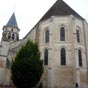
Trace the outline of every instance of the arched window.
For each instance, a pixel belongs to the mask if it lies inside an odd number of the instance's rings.
[[[77,42],[80,42],[80,31],[78,30],[76,30],[77,38]]]
[[[13,40],[15,36],[13,35],[15,34],[12,34],[12,38]]]
[[[66,52],[64,48],[62,48],[61,51],[61,65],[66,65]]]
[[[11,33],[9,31],[8,35],[8,39],[12,38],[11,37]]]
[[[65,31],[64,27],[61,27],[60,32],[60,39],[61,41],[65,41]]]
[[[49,30],[46,30],[45,35],[45,43],[49,43]]]
[[[44,65],[48,65],[48,51],[49,50],[45,49],[44,54]]]
[[[78,50],[78,56],[79,62],[79,66],[82,66],[82,55],[81,50]]]

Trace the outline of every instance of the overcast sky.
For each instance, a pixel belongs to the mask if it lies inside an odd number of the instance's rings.
[[[7,24],[7,23],[11,16],[14,11],[15,13],[18,25],[18,27],[19,27],[21,31],[20,32],[20,38],[23,38],[33,27],[39,20],[47,11],[56,1],[57,0],[0,0],[0,38],[1,40],[2,32],[2,27]],[[88,23],[88,0],[64,0],[65,2],[77,12],[84,18],[87,20]]]

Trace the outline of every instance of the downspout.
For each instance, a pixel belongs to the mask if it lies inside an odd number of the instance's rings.
[[[86,53],[85,51],[86,55],[86,60],[87,62],[86,61],[87,65],[87,83],[88,81],[88,62],[87,49],[86,40],[86,36],[85,29],[86,31],[84,24],[85,20],[81,21],[83,22],[83,26],[84,38],[85,49]]]

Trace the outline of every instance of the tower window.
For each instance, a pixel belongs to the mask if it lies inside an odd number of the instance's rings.
[[[12,38],[11,37],[11,33],[8,34],[8,39]]]
[[[78,56],[79,62],[79,66],[82,66],[82,55],[81,50],[78,50]]]
[[[49,30],[46,30],[45,35],[45,43],[49,43]]]
[[[60,32],[60,39],[61,41],[65,41],[65,31],[64,27],[61,27]]]
[[[44,54],[44,65],[48,65],[48,51],[49,50],[45,49]]]
[[[19,40],[19,35],[17,35],[17,40]]]
[[[7,34],[8,33],[3,33],[3,39],[5,39]]]
[[[10,30],[13,32],[13,29]]]
[[[7,27],[6,30],[7,32]]]
[[[14,34],[12,34],[12,39],[14,39]]]
[[[64,48],[62,48],[61,51],[61,65],[66,65],[66,52]]]
[[[77,38],[77,42],[80,42],[80,34],[79,30],[76,30]]]

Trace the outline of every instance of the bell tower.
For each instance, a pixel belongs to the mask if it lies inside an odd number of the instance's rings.
[[[3,61],[3,65],[2,70],[0,68],[0,84],[3,84],[8,85],[9,83],[10,78],[9,73],[10,75],[9,66],[10,68],[11,58],[9,56],[10,43],[12,42],[19,41],[19,33],[20,29],[18,27],[15,16],[15,13],[13,13],[11,17],[7,23],[3,28],[2,38],[1,42],[1,46],[0,59],[1,60]]]
[[[15,14],[14,12],[8,22],[3,28],[2,41],[6,41],[11,42],[20,40],[19,39],[19,33],[20,29],[18,27],[15,15]]]

